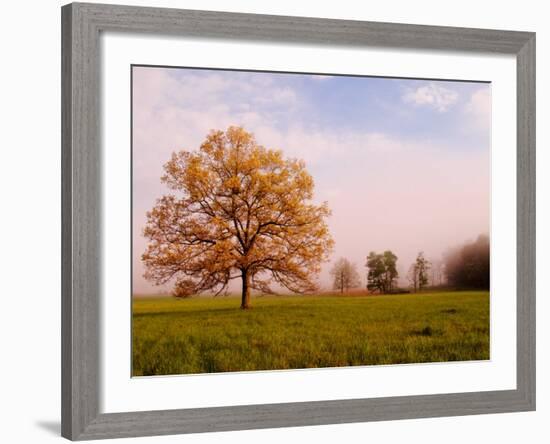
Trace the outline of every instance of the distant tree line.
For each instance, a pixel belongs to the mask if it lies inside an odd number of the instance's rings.
[[[448,286],[457,288],[488,289],[489,285],[490,266],[489,239],[487,235],[480,235],[476,241],[464,244],[449,251],[443,256],[443,260],[428,260],[422,251],[418,253],[415,260],[410,266],[407,274],[410,290],[403,289],[398,287],[397,257],[390,249],[380,253],[371,251],[367,257],[365,265],[367,269],[367,289],[371,292],[386,293],[420,292],[429,287],[435,287]],[[360,287],[360,278],[355,265],[345,258],[340,258],[330,271],[333,278],[333,289],[343,293],[352,288]]]
[[[450,250],[444,257],[445,269],[445,273],[448,284],[455,287],[464,288],[489,289],[490,283],[490,250],[489,237],[486,235],[481,235],[473,242],[467,243],[457,248]]]

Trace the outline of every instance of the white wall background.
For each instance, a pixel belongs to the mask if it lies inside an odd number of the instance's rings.
[[[12,443],[59,442],[60,382],[60,46],[60,0],[7,2],[2,8],[0,88],[0,268],[2,304],[0,310],[0,404],[2,417],[1,440]],[[550,303],[547,296],[550,287],[544,273],[549,263],[544,256],[550,237],[543,227],[550,224],[549,188],[550,176],[545,170],[549,165],[550,151],[543,149],[550,145],[550,136],[544,124],[550,116],[548,79],[550,75],[550,21],[543,2],[532,0],[508,4],[495,0],[483,2],[468,0],[458,2],[390,0],[383,2],[361,2],[350,0],[331,2],[280,0],[268,3],[249,0],[151,0],[147,1],[123,1],[128,4],[336,18],[537,31],[538,124],[538,286],[537,346],[538,356],[538,412],[385,422],[376,423],[146,438],[124,440],[145,443],[215,443],[340,442],[464,443],[469,442],[547,442],[550,416],[550,359],[547,354],[550,325],[544,317],[550,310]]]

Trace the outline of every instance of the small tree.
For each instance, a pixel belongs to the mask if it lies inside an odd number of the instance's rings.
[[[407,277],[412,288],[414,292],[416,292],[418,287],[418,274],[416,262],[412,263],[408,271]]]
[[[397,256],[392,251],[388,250],[381,254],[371,251],[367,258],[366,267],[368,268],[367,281],[367,289],[370,291],[378,291],[381,293],[387,293],[392,291],[398,275],[397,268],[396,270]]]
[[[392,251],[388,250],[383,253],[383,261],[385,269],[385,274],[384,278],[385,286],[385,292],[389,292],[393,291],[395,282],[398,276],[398,273],[396,267],[397,257]]]
[[[334,265],[331,270],[331,274],[333,277],[333,288],[340,291],[342,293],[352,288],[360,286],[360,279],[355,264],[353,264],[344,258],[340,258]]]
[[[188,298],[192,296],[194,292],[194,286],[192,282],[184,279],[181,279],[176,282],[172,291],[172,295],[177,298]]]
[[[428,282],[428,274],[430,267],[430,263],[424,256],[423,252],[419,252],[415,261],[411,266],[409,270],[408,277],[411,284],[415,292],[420,291],[427,286]]]
[[[375,291],[384,292],[384,283],[385,267],[384,267],[382,255],[378,254],[373,251],[371,251],[367,257],[366,266],[368,270],[367,275],[367,289],[370,291]]]

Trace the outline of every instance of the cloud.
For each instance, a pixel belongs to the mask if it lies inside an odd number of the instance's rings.
[[[286,156],[303,159],[309,167],[323,166],[332,163],[338,163],[354,157],[361,157],[377,153],[394,153],[409,149],[400,140],[383,133],[373,132],[335,131],[331,129],[309,127],[301,123],[293,123],[289,128],[282,130],[271,127],[267,123],[260,126],[250,128],[260,143],[271,148],[283,149]]]
[[[292,106],[297,103],[297,97],[296,93],[292,88],[288,87],[280,87],[278,88],[270,88],[270,92],[269,95],[265,94],[257,94],[259,95],[252,100],[257,104],[263,106],[281,106],[279,105]]]
[[[303,159],[315,179],[315,201],[328,201],[333,213],[329,221],[336,244],[335,257],[343,256],[358,264],[364,264],[364,256],[369,250],[393,249],[407,266],[421,248],[431,257],[437,257],[446,246],[488,230],[488,150],[470,150],[465,153],[450,147],[451,143],[460,144],[460,140],[429,141],[410,139],[407,135],[336,126],[327,127],[316,123],[313,111],[316,104],[309,104],[300,87],[281,76],[185,70],[179,73],[166,69],[142,68],[134,72],[134,105],[133,158],[134,290],[145,293],[159,290],[142,278],[143,268],[140,258],[147,242],[140,234],[145,222],[145,212],[151,209],[156,199],[169,191],[159,182],[163,166],[174,150],[195,150],[211,129],[224,129],[231,125],[241,125],[254,133],[258,142],[266,147],[283,149],[285,156]],[[429,106],[441,112],[457,102],[454,91],[425,82],[423,87],[408,91],[416,106]],[[461,110],[462,121],[473,118],[482,120],[490,94],[475,90]],[[321,284],[327,285],[329,277],[327,264],[321,275]],[[431,102],[425,97],[434,96]]]
[[[465,113],[473,119],[476,128],[484,130],[490,127],[491,117],[491,91],[489,86],[485,86],[473,92],[468,101],[465,105],[464,108]]]
[[[434,109],[440,112],[445,112],[458,102],[459,96],[457,92],[431,82],[430,84],[413,89],[408,90],[402,97],[402,100],[406,103],[410,103],[416,106],[426,106]]]
[[[327,75],[313,74],[309,77],[313,80],[318,81],[324,81],[329,80],[335,76]]]

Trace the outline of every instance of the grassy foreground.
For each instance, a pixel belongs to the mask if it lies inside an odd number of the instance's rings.
[[[252,297],[252,309],[245,311],[239,309],[239,299],[230,297],[181,299],[167,298],[135,298],[133,302],[133,376],[305,368],[489,359],[489,292],[442,292],[436,293],[393,295],[369,297],[345,296],[300,296]]]

